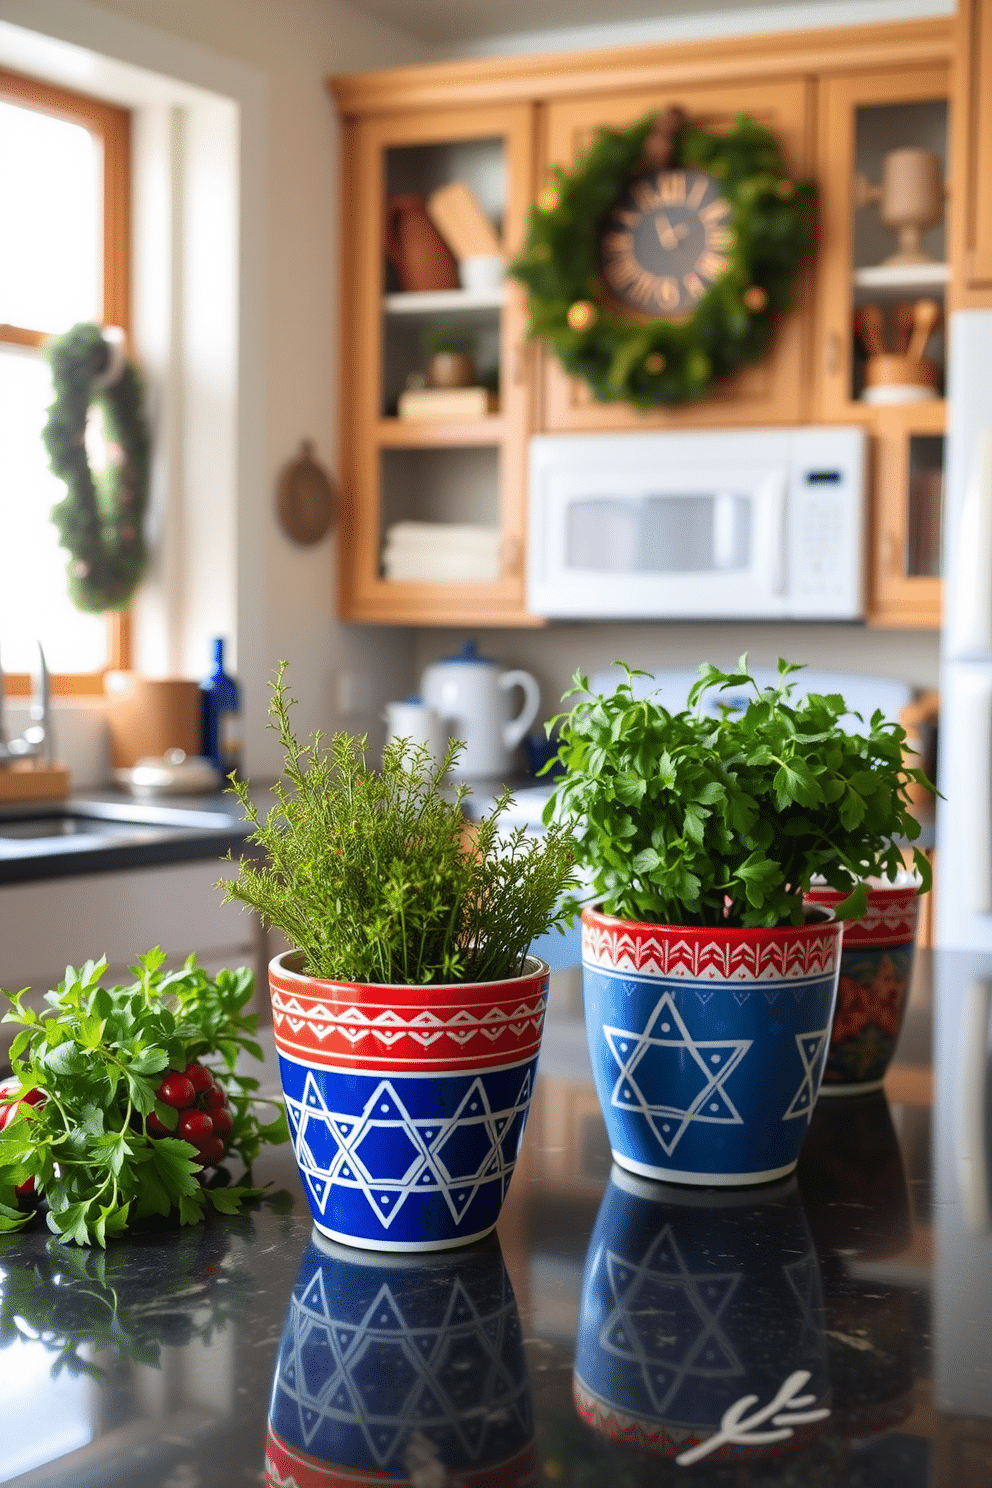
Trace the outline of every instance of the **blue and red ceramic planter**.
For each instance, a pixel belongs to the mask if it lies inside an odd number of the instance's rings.
[[[817,909],[803,926],[766,929],[711,928],[630,922],[586,908],[582,917],[582,958],[587,1035],[595,1082],[616,1163],[642,1177],[690,1185],[731,1186],[769,1182],[793,1172],[818,1093],[830,1035],[840,967],[842,926]]]
[[[275,1039],[289,1125],[300,1174],[317,1229],[335,1241],[367,1249],[401,1252],[442,1250],[476,1241],[493,1231],[513,1171],[531,1099],[547,1001],[549,969],[545,962],[530,956],[523,976],[499,982],[417,986],[355,984],[317,979],[301,974],[299,952],[287,952],[270,962],[269,975]]]
[[[866,913],[861,920],[845,923],[838,996],[821,1093],[827,1095],[863,1094],[880,1089],[900,1034],[908,1001],[920,907],[919,883],[896,884],[872,880]],[[814,886],[806,897],[809,903],[833,908],[845,896],[825,886]]]

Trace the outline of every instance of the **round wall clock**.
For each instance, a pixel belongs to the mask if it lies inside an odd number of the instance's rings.
[[[735,235],[729,225],[732,209],[715,177],[699,169],[665,169],[635,178],[609,212],[599,236],[598,255],[601,276],[612,298],[623,308],[653,318],[676,318],[691,312],[710,287],[728,268]]]

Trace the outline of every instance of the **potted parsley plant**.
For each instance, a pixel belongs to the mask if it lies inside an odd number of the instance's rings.
[[[610,695],[590,695],[585,677],[575,677],[579,701],[560,720],[559,760],[566,770],[546,810],[546,821],[570,827],[586,889],[570,906],[582,910],[582,952],[587,1031],[594,1074],[616,1161],[641,1176],[702,1185],[738,1185],[773,1180],[792,1171],[817,1097],[830,1034],[840,961],[842,922],[864,914],[869,877],[893,878],[904,865],[898,839],[915,840],[920,827],[909,811],[909,784],[929,781],[904,761],[905,730],[876,713],[859,734],[841,726],[848,710],[841,695],[793,697],[795,666],[780,660],[778,684],[763,690],[750,678],[745,655],[731,674],[704,663],[684,711],[670,712],[657,696],[637,697],[632,670]],[[803,903],[815,877],[842,892],[832,917]],[[704,693],[753,690],[745,708],[704,708]],[[929,864],[916,852],[921,889],[930,885]]]
[[[220,886],[284,932],[293,949],[273,959],[269,971],[274,1029],[286,1109],[301,1178],[319,1231],[333,1239],[368,1249],[402,1251],[447,1249],[491,1232],[509,1184],[532,1092],[546,1005],[549,967],[529,952],[530,943],[563,920],[563,897],[574,885],[571,833],[563,825],[538,838],[499,826],[509,792],[472,828],[461,809],[468,788],[445,781],[459,746],[453,743],[442,761],[404,739],[386,744],[380,769],[372,768],[365,739],[341,733],[303,743],[294,736],[283,666],[273,686],[270,714],[284,751],[284,771],[268,814],[261,815],[245,782],[233,782],[253,830],[236,879]]]

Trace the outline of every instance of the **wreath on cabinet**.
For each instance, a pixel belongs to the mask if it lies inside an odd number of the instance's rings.
[[[143,406],[143,388],[139,373],[125,355],[123,331],[82,322],[47,344],[55,394],[42,435],[52,472],[67,485],[66,497],[50,511],[60,542],[70,555],[66,570],[69,598],[80,611],[97,614],[126,608],[144,575],[148,554],[143,530],[149,491],[150,437]],[[103,469],[91,469],[86,443],[87,415],[94,406],[101,412],[107,460]]]
[[[546,341],[567,373],[586,382],[598,401],[627,401],[642,410],[700,400],[713,384],[765,354],[777,314],[793,306],[795,275],[811,244],[814,182],[789,180],[775,137],[746,115],[730,132],[717,134],[689,122],[681,109],[671,108],[623,132],[601,127],[589,152],[574,173],[557,168],[531,211],[526,245],[508,271],[525,284],[531,336]]]

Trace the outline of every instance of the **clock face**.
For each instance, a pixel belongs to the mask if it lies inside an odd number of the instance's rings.
[[[729,267],[734,235],[728,223],[732,211],[715,177],[696,169],[668,169],[637,177],[611,209],[599,234],[599,264],[601,275],[612,297],[626,308],[653,318],[676,318],[689,314],[710,287]]]

